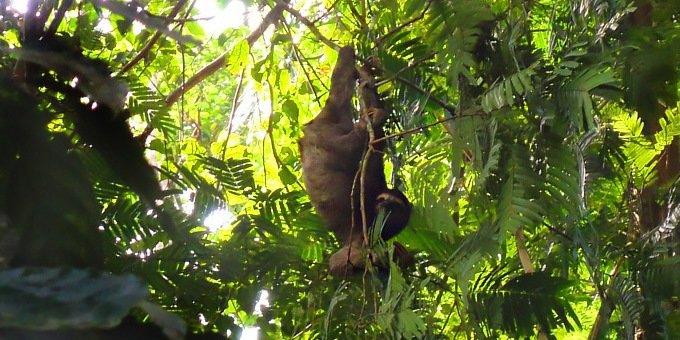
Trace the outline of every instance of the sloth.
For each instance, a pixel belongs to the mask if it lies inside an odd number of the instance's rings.
[[[408,222],[411,212],[411,204],[401,190],[387,188],[383,165],[384,142],[374,145],[366,164],[362,167],[361,162],[368,148],[369,134],[367,124],[371,124],[375,139],[385,136],[382,127],[388,115],[382,106],[368,68],[357,69],[355,65],[355,53],[353,47],[340,48],[338,59],[332,74],[330,92],[324,107],[318,115],[303,127],[303,136],[299,141],[305,187],[313,206],[343,247],[329,258],[330,273],[336,276],[354,273],[364,268],[366,258],[361,202],[364,201],[366,221],[372,235],[374,220],[382,210],[384,217],[380,230],[380,238],[387,240],[402,231]],[[361,78],[361,99],[365,104],[358,121],[354,122],[352,99],[358,78]],[[402,246],[395,243],[395,261],[405,267],[412,262],[412,255]],[[363,189],[358,183],[363,175]],[[364,173],[357,174],[363,168]]]

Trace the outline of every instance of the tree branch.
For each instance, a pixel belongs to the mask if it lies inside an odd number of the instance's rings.
[[[291,14],[310,30],[318,40],[331,47],[337,50],[340,47],[335,43],[321,34],[312,21],[311,21],[294,9],[291,8],[280,0],[276,0],[277,6],[283,6],[283,9]],[[398,75],[398,72],[393,78],[422,94],[427,94],[432,101],[446,110],[452,115],[455,115],[456,108],[433,96],[427,91],[421,88],[417,85],[406,79]],[[361,61],[366,62],[366,59]]]
[[[335,43],[321,34],[321,33],[312,21],[303,16],[300,12],[292,8],[287,4],[280,0],[275,0],[276,6],[282,6],[284,10],[292,15],[310,30],[318,40],[331,47],[337,50],[340,47]]]
[[[315,24],[319,21],[321,20],[329,14],[332,9],[336,6],[339,1],[340,0],[335,0],[326,10],[324,13],[315,19],[313,20],[313,24]]]
[[[241,95],[244,76],[245,74],[245,69],[246,68],[242,69],[239,77],[239,81],[232,101],[232,108],[229,116],[229,120],[227,130],[227,135],[224,142],[222,149],[222,155],[221,159],[225,160],[226,151],[228,147],[228,142],[230,138],[233,128],[233,123],[235,119],[237,108],[239,104],[239,99]]]
[[[607,328],[614,306],[612,299],[612,295],[614,294],[614,285],[616,277],[618,276],[624,261],[624,258],[619,258],[609,275],[610,277],[606,290],[603,296],[600,296],[601,302],[599,310],[588,337],[588,340],[594,340],[602,338],[603,333]]]
[[[448,121],[468,117],[480,116],[483,117],[487,114],[483,112],[477,112],[475,113],[465,114],[447,117],[426,125],[409,129],[396,133],[385,136],[374,140],[371,144],[375,144],[383,142],[389,139],[414,133]]]
[[[59,25],[63,19],[66,12],[71,6],[73,4],[73,0],[63,0],[60,5],[51,22],[47,30],[44,35],[47,39],[53,37],[57,30]]]
[[[159,40],[163,33],[160,31],[156,31],[156,32],[138,54],[126,64],[123,66],[119,72],[119,74],[125,73],[140,61],[147,56],[151,49],[155,44]],[[169,23],[178,14],[182,7],[186,4],[187,0],[179,0],[166,19],[166,23]]]
[[[519,259],[525,273],[529,274],[535,272],[535,269],[533,265],[531,260],[530,255],[526,246],[526,241],[525,237],[523,233],[523,229],[521,227],[516,230],[515,235],[516,245]],[[538,335],[538,340],[545,340],[549,338],[547,332],[539,325],[537,325]]]
[[[426,6],[421,13],[417,16],[407,21],[391,30],[384,35],[380,37],[376,40],[376,45],[381,46],[385,39],[391,35],[403,29],[424,18],[424,16],[429,9],[432,3],[432,0],[428,0]]]
[[[274,138],[273,126],[274,112],[275,112],[274,105],[274,89],[268,78],[266,81],[269,92],[270,98],[270,112],[272,112],[269,116],[268,120],[267,133],[268,134],[272,150],[272,154],[276,162],[280,168],[289,168],[286,164],[285,165],[278,154],[276,142]],[[299,181],[297,177],[295,177],[295,182],[299,188],[304,191],[304,187]],[[287,188],[287,184],[285,187]]]
[[[374,152],[373,143],[375,139],[375,133],[370,119],[367,115],[363,118],[366,122],[366,127],[369,136],[368,145],[361,164],[360,185],[360,209],[362,220],[362,229],[364,241],[364,247],[368,248],[370,245],[368,226],[369,221],[367,219],[365,196],[365,186],[367,167],[373,152]]]
[[[414,68],[424,62],[429,60],[434,57],[434,53],[430,53],[430,54],[411,63],[398,70],[398,71],[386,78],[376,83],[376,87],[378,87],[397,78],[398,77],[403,73],[409,70],[410,69]]]
[[[354,6],[354,3],[352,2],[348,2],[348,4],[347,4],[350,10],[350,11],[354,16],[362,29],[365,29],[367,26],[367,24],[360,13],[357,10]]]
[[[406,79],[400,76],[396,76],[396,79],[405,85],[421,93],[421,94],[428,95],[428,100],[430,100],[446,110],[453,116],[455,116],[456,108],[453,106],[433,96],[427,91],[421,88],[417,85]]]
[[[166,97],[166,103],[169,107],[176,102],[182,95],[194,87],[208,77],[213,74],[226,65],[226,60],[230,52],[225,52],[200,70],[183,84]],[[260,38],[269,26],[279,20],[286,4],[277,0],[277,5],[265,16],[260,26],[249,35],[246,39],[247,43],[252,46],[255,41]]]
[[[282,20],[283,25],[286,32],[291,40],[291,44],[293,48],[293,54],[301,68],[311,92],[312,92],[317,102],[319,102],[320,98],[317,92],[312,83],[309,73],[306,68],[303,61],[305,58],[301,57],[302,53],[299,49],[297,45],[294,41],[290,28],[288,24],[285,20]],[[311,71],[317,79],[321,80],[313,66]],[[323,82],[321,82],[324,86]]]

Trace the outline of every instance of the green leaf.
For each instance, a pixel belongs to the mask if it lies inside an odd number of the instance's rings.
[[[149,147],[152,150],[163,153],[165,152],[165,144],[162,140],[158,139],[155,139],[150,142]]]
[[[295,122],[299,121],[298,120],[299,114],[299,110],[296,102],[290,99],[287,99],[282,105],[282,109],[288,116],[290,121]]]
[[[281,180],[284,185],[291,185],[295,183],[297,178],[287,167],[282,167],[279,171],[279,176]]]
[[[123,19],[115,20],[116,28],[121,35],[125,35],[128,31],[132,25],[132,21],[125,18],[121,18]]]
[[[539,272],[515,276],[506,281],[505,274],[493,271],[480,277],[475,284],[469,298],[471,311],[476,321],[485,323],[488,327],[502,329],[515,337],[532,336],[535,332],[536,324],[541,325],[542,329],[548,333],[558,327],[563,327],[568,330],[573,330],[575,325],[580,327],[580,322],[569,302],[562,295],[571,283],[559,277],[553,277],[544,272]]]
[[[246,40],[241,40],[232,48],[226,61],[226,67],[232,75],[239,75],[244,68],[248,66],[250,60],[249,57],[250,50],[250,46]]]

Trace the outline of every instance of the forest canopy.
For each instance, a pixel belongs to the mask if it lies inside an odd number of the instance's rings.
[[[320,0],[9,0],[0,2],[0,337],[16,339],[288,338],[567,339],[676,339],[680,333],[680,194],[677,189],[680,176],[680,2],[659,0]],[[341,246],[312,205],[304,183],[298,142],[306,125],[322,110],[328,97],[332,72],[341,46],[353,46],[358,66],[371,64],[376,89],[387,113],[380,152],[388,186],[403,192],[413,206],[407,227],[393,239],[375,242],[375,253],[386,252],[380,266],[369,266],[359,275],[329,276],[328,258]],[[389,259],[397,242],[413,256],[412,266],[399,266]],[[360,99],[355,97],[351,114],[360,120]]]

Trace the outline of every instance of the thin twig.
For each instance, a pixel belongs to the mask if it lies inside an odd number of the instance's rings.
[[[199,71],[171,93],[166,99],[166,103],[169,107],[176,102],[182,95],[194,87],[208,77],[213,74],[226,65],[226,61],[230,52],[225,52],[219,56]],[[264,18],[259,27],[255,30],[245,39],[250,46],[252,46],[256,40],[260,38],[267,28],[274,23],[279,20],[285,6],[282,4],[277,4]]]
[[[375,139],[375,135],[372,124],[369,117],[367,115],[365,118],[366,124],[366,128],[368,132],[369,136],[368,147],[365,153],[361,164],[360,185],[360,208],[362,219],[362,228],[364,240],[364,245],[368,250],[369,243],[368,224],[366,211],[365,192],[365,177],[369,161],[374,149],[372,143]]]
[[[355,173],[352,184],[350,195],[351,220],[351,227],[348,239],[349,241],[347,256],[347,263],[351,264],[350,257],[353,246],[353,235],[356,225],[355,202],[354,198],[355,200],[356,185],[361,174],[361,167]],[[347,266],[345,269],[345,273],[342,273],[345,275],[347,271]]]
[[[337,50],[340,47],[335,43],[321,34],[312,21],[311,21],[295,10],[286,5],[282,5],[281,0],[276,0],[277,6],[282,6],[284,10],[288,12],[294,16],[314,34],[317,39],[328,46]],[[395,79],[409,87],[423,94],[428,95],[429,99],[441,107],[447,110],[451,115],[455,115],[456,109],[455,107],[433,96],[427,91],[421,88],[417,85],[406,79],[396,74]],[[366,59],[361,61],[366,62]],[[384,72],[386,70],[380,69]]]
[[[588,340],[600,339],[604,330],[606,330],[612,313],[614,304],[612,301],[612,297],[614,290],[614,285],[616,277],[618,276],[624,261],[624,258],[619,258],[609,275],[610,278],[604,294],[600,296],[601,304],[594,322],[588,337]]]
[[[125,73],[140,61],[147,56],[151,49],[155,44],[159,40],[163,33],[161,31],[157,31],[145,45],[136,56],[123,66],[119,72],[119,74]],[[175,6],[169,14],[167,20],[166,18],[166,23],[169,23],[178,14],[182,7],[186,4],[187,0],[179,0]]]
[[[443,323],[439,332],[439,336],[443,338],[444,332],[448,323],[449,323],[450,319],[455,310],[457,309],[451,308],[450,312],[448,313],[446,318]],[[461,299],[459,299],[454,299],[454,301],[457,301]]]
[[[47,30],[44,35],[47,38],[51,38],[56,32],[60,24],[64,17],[66,12],[70,7],[73,3],[73,0],[63,0],[60,5],[51,22]]]
[[[430,53],[430,54],[411,63],[410,63],[399,70],[393,74],[386,78],[381,80],[375,84],[375,87],[378,87],[395,79],[401,75],[403,73],[418,66],[424,62],[430,60],[434,55],[434,53]]]
[[[451,115],[455,115],[456,109],[455,107],[433,96],[427,91],[421,88],[417,85],[406,79],[400,76],[397,76],[396,79],[402,83],[423,94],[429,96],[428,100],[432,101],[441,107],[447,110]]]
[[[561,236],[571,242],[573,242],[573,239],[568,235],[562,231],[555,228],[545,222],[542,224],[552,232],[556,234]]]
[[[373,107],[369,107],[369,101],[367,99],[367,86],[373,83],[374,79],[370,75],[360,72],[360,84],[358,88],[359,108],[361,114],[359,118],[365,120],[365,127],[368,133],[368,140],[361,164],[360,177],[360,210],[362,218],[362,227],[364,242],[364,246],[367,250],[370,246],[368,228],[368,222],[367,218],[365,196],[365,184],[367,168],[374,149],[372,142],[375,140],[375,132],[370,117],[366,112]],[[376,104],[372,100],[370,104],[374,105]]]
[[[314,24],[315,24],[327,16],[331,11],[337,4],[339,1],[340,0],[335,0],[332,5],[328,7],[323,14],[318,17],[311,22]]]
[[[336,50],[340,48],[337,44],[332,41],[321,34],[321,33],[312,21],[311,21],[304,16],[298,11],[294,9],[287,4],[280,0],[275,0],[276,6],[282,6],[284,10],[292,15],[297,19],[311,31],[317,39],[327,45],[332,47]]]
[[[276,144],[274,138],[273,128],[274,108],[274,90],[271,83],[267,78],[267,83],[269,91],[270,99],[270,113],[268,121],[267,133],[271,142],[272,154],[277,164],[282,168],[287,167],[282,161],[276,150]],[[297,177],[295,177],[295,182],[300,189],[304,190],[304,186],[300,183]]]
[[[422,88],[410,81],[398,75],[395,75],[394,78],[405,85],[428,97],[428,100],[430,100],[441,107],[448,111],[453,117],[457,111],[455,107],[435,97],[428,91]],[[375,67],[382,73],[386,73],[386,71],[378,66]],[[362,62],[368,63],[368,60],[362,59]]]
[[[356,185],[358,182],[359,178],[361,174],[361,168],[359,167],[355,173],[353,180],[350,194],[351,212],[352,213],[351,218],[351,227],[350,231],[349,238],[351,241],[353,234],[353,232],[356,226],[355,211],[355,201],[354,201],[356,190]]]
[[[526,240],[524,236],[523,230],[520,226],[515,232],[515,238],[518,255],[520,262],[525,273],[530,274],[536,272],[532,262],[530,255],[526,246]],[[546,332],[540,324],[536,325],[538,332],[538,339],[541,340],[548,339],[548,336]]]
[[[186,60],[185,45],[179,43],[179,47],[181,54],[181,71],[182,83],[184,83],[186,79]],[[181,98],[181,104],[179,108],[180,118],[180,124],[184,125],[185,115],[186,114],[185,107],[184,94],[182,94],[180,98]],[[197,0],[192,0],[188,7],[186,11],[185,16],[186,17],[190,14],[195,5]],[[184,23],[178,25],[179,32],[181,33],[184,28]],[[184,133],[183,129],[180,129],[180,141],[184,138]]]
[[[453,116],[444,118],[432,123],[422,126],[409,129],[396,133],[385,136],[377,139],[372,142],[372,144],[376,144],[393,138],[410,134],[444,123],[448,121],[469,117],[473,117],[478,116],[482,117],[486,116],[486,113],[482,112],[473,113]]]
[[[283,26],[291,40],[291,44],[293,47],[293,54],[300,66],[310,89],[314,95],[317,102],[319,102],[320,98],[316,90],[312,84],[309,74],[303,62],[303,58],[300,57],[302,54],[297,45],[294,41],[290,28],[288,24],[285,20],[282,20]],[[320,78],[312,66],[312,71],[318,80]]]
[[[369,139],[363,154],[361,165],[355,174],[350,195],[351,216],[350,242],[348,254],[348,263],[349,261],[349,254],[351,253],[353,242],[353,233],[356,225],[355,212],[355,196],[357,180],[359,178],[359,188],[360,210],[362,221],[363,249],[369,249],[369,243],[368,224],[366,211],[365,192],[365,175],[370,157],[374,149],[371,143],[375,138],[375,133],[369,115],[360,118],[365,120],[366,129],[369,135]],[[369,109],[366,103],[364,91],[364,87],[368,83],[364,80],[360,86],[359,93],[359,108],[360,112],[365,112]],[[369,266],[368,265],[364,267],[364,277]],[[366,261],[368,264],[370,261]],[[370,256],[370,251],[368,255]]]
[[[229,120],[227,128],[227,135],[225,139],[224,143],[222,147],[222,155],[221,159],[224,160],[228,143],[233,129],[233,123],[235,119],[236,111],[239,104],[239,99],[241,94],[245,72],[246,68],[242,68],[239,79],[232,102],[232,108],[229,116]]]
[[[376,40],[376,45],[381,46],[385,39],[391,35],[420,20],[423,19],[426,13],[429,9],[432,3],[432,0],[428,0],[426,6],[421,13],[417,16],[407,21],[391,30],[384,35],[380,37]]]
[[[363,19],[361,15],[356,9],[353,5],[353,2],[348,2],[348,6],[350,10],[350,11],[354,16],[362,29],[364,29],[367,27],[367,23]]]

